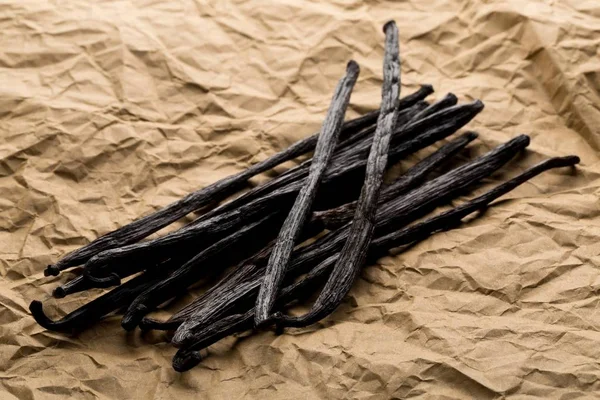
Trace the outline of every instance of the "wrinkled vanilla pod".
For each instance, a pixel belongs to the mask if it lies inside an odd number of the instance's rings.
[[[284,175],[289,184],[263,197],[259,197],[237,208],[192,225],[151,241],[129,245],[99,254],[89,261],[84,272],[89,279],[94,281],[96,287],[106,287],[119,284],[119,277],[111,269],[113,260],[142,253],[149,257],[175,244],[182,245],[184,240],[205,240],[206,246],[275,209],[284,210],[290,207],[296,193],[300,190],[303,180],[292,174]],[[436,142],[455,132],[467,123],[484,108],[479,100],[469,104],[450,107],[418,121],[412,122],[397,130],[388,156],[394,162]],[[364,167],[366,163],[365,157],[372,140],[364,140],[335,154],[323,180],[323,184],[335,184],[336,180]],[[305,176],[304,170],[298,170],[296,175]],[[99,277],[98,270],[103,271]]]
[[[295,143],[286,149],[236,174],[223,179],[188,195],[181,199],[153,213],[141,218],[96,239],[90,243],[70,253],[53,265],[49,265],[43,273],[47,276],[56,276],[63,270],[84,263],[92,257],[102,251],[136,242],[178,220],[186,215],[207,205],[223,200],[239,189],[251,178],[276,166],[313,150],[316,145],[318,138],[318,133]],[[376,121],[379,111],[377,110],[344,123],[341,136],[346,138],[357,132]],[[418,91],[400,100],[402,107],[409,108],[433,92],[433,87],[429,85],[422,85]]]
[[[377,213],[376,235],[383,235],[407,224],[431,211],[437,206],[471,185],[488,176],[506,163],[529,144],[529,136],[521,135],[499,146],[482,156],[435,179],[430,181],[402,196],[393,199],[381,206]],[[197,310],[180,325],[173,338],[173,344],[184,342],[186,334],[198,327],[206,326],[240,306],[256,300],[256,290],[260,286],[263,274],[256,270],[257,276],[254,281],[241,284],[225,298],[214,298],[202,308]],[[289,266],[288,271],[291,277],[307,272],[307,269],[331,255],[339,252],[346,240],[350,223],[342,228],[327,234],[308,246],[297,250],[297,255]]]
[[[389,249],[423,240],[432,234],[453,227],[468,215],[487,207],[493,201],[531,179],[540,174],[551,169],[572,166],[580,161],[576,155],[546,160],[504,183],[499,185],[485,193],[452,209],[429,218],[424,221],[374,239],[369,250],[369,259],[374,260],[384,255]],[[250,309],[246,313],[230,315],[201,330],[197,331],[186,341],[182,343],[183,347],[178,351],[173,360],[173,365],[176,370],[181,372],[187,370],[196,365],[201,359],[197,351],[207,347],[232,334],[253,329],[254,310]],[[333,266],[339,257],[339,252],[322,262],[299,281],[289,285],[282,292],[277,301],[278,306],[284,305],[293,300],[306,297],[310,293],[305,293],[308,287],[314,288]]]
[[[387,156],[391,134],[395,126],[396,116],[396,100],[398,96],[400,76],[398,41],[398,31],[394,20],[385,24],[384,29],[387,38],[384,65],[384,82],[382,92],[382,102],[375,135],[369,155],[363,187],[357,203],[355,212],[345,244],[326,284],[311,310],[306,315],[296,319],[310,321],[319,320],[336,308],[349,291],[354,280],[365,261],[372,238],[375,227],[376,212],[381,188],[387,163]],[[259,308],[265,301],[265,295],[263,288],[271,283],[265,274],[258,298],[254,324],[258,326],[267,322],[271,316],[271,307],[264,311]],[[274,317],[276,324],[284,317],[279,311]],[[270,304],[274,304],[279,290],[274,290]]]
[[[557,157],[545,160],[515,177],[495,187],[487,192],[452,209],[441,213],[424,221],[412,225],[399,231],[390,233],[379,238],[373,242],[373,248],[379,252],[390,247],[395,247],[412,243],[415,238],[423,236],[427,237],[433,233],[444,230],[454,226],[467,216],[472,213],[485,208],[493,201],[540,174],[552,169],[575,166],[580,160],[578,156],[570,155],[572,156]]]
[[[324,123],[321,129],[321,134],[310,167],[308,176],[299,192],[293,205],[286,219],[283,224],[269,258],[257,307],[257,318],[262,316],[265,320],[269,315],[283,278],[284,272],[296,242],[300,235],[313,204],[320,183],[333,153],[352,90],[358,76],[359,66],[351,61],[348,65],[347,76],[340,81]],[[394,122],[389,130],[390,135],[398,114],[395,107],[393,114],[387,118]],[[394,96],[391,101],[397,106],[399,90],[389,94]],[[382,107],[379,118],[380,122],[383,115],[388,115],[388,111]],[[375,131],[375,139],[379,131]],[[257,323],[263,320],[257,319]]]
[[[417,186],[422,183],[427,175],[446,161],[452,157],[469,143],[479,136],[474,132],[467,132],[443,146],[438,150],[409,169],[393,183],[384,187],[380,195],[379,203],[384,203],[401,194]],[[356,201],[345,204],[334,209],[313,212],[312,219],[319,222],[328,229],[336,229],[344,225],[352,219],[356,206]]]
[[[347,268],[360,268],[364,260],[374,227],[375,213],[385,170],[387,166],[387,155],[393,130],[396,124],[398,110],[397,106],[400,89],[400,71],[398,31],[394,21],[390,21],[383,26],[386,38],[383,73],[382,101],[376,129],[373,139],[366,166],[365,182],[357,203],[356,214],[343,252],[341,261],[350,264],[350,259],[354,259],[355,264]],[[271,255],[257,298],[255,313],[255,326],[262,326],[270,319],[275,302],[282,286],[285,273],[299,229],[302,225],[294,225],[294,234],[282,230],[287,235],[281,235]],[[310,210],[310,205],[303,210],[301,223],[307,217]],[[337,264],[333,274],[339,270]],[[341,265],[342,270],[347,266]]]

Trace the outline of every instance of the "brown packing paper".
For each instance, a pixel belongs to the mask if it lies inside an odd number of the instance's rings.
[[[337,2],[311,0],[278,2],[236,1],[85,1],[55,2],[10,0],[0,3],[0,101],[2,113],[0,156],[0,250],[2,254],[0,290],[0,384],[3,399],[56,399],[236,398],[247,397],[280,398],[564,398],[593,397],[600,385],[599,241],[600,59],[600,7],[596,1],[469,1]],[[101,291],[74,295],[56,302],[49,297],[53,288],[73,276],[67,272],[56,278],[42,277],[44,267],[76,247],[207,184],[241,170],[319,129],[335,84],[351,57],[363,68],[350,106],[352,115],[379,107],[383,48],[382,24],[394,17],[401,32],[403,94],[409,93],[420,83],[433,83],[438,98],[451,90],[464,102],[480,97],[487,107],[469,126],[482,134],[470,148],[471,157],[523,132],[533,139],[527,155],[516,159],[486,183],[499,182],[550,156],[577,154],[583,159],[578,171],[558,170],[538,177],[498,201],[484,216],[366,268],[344,305],[320,325],[278,336],[268,333],[226,339],[211,348],[207,358],[193,371],[181,375],[171,369],[173,350],[162,335],[125,334],[115,316],[74,338],[44,330],[34,322],[26,308],[32,299],[43,299],[54,317],[73,310]],[[253,185],[270,178],[268,174],[253,180]]]

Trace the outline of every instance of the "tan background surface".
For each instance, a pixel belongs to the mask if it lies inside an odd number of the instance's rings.
[[[600,387],[600,242],[599,176],[600,122],[600,6],[597,0],[527,1],[332,1],[307,0],[274,2],[165,0],[79,1],[4,0],[0,2],[0,273],[0,385],[3,399],[53,399],[68,396],[85,399],[202,398],[469,398],[576,398],[593,395]],[[172,347],[159,336],[148,338],[123,333],[116,317],[75,338],[49,332],[36,325],[26,309],[32,299],[48,299],[52,289],[71,275],[44,279],[44,265],[92,239],[185,194],[242,169],[318,129],[335,84],[350,57],[361,63],[362,71],[351,105],[353,115],[379,106],[383,46],[382,23],[396,18],[401,34],[403,94],[411,93],[419,83],[433,83],[438,98],[451,90],[463,101],[481,98],[487,107],[469,127],[483,134],[471,150],[472,156],[520,133],[530,133],[533,140],[528,153],[488,181],[500,181],[546,157],[576,153],[584,160],[577,173],[561,170],[539,177],[507,196],[481,218],[451,232],[438,235],[400,255],[385,258],[365,271],[345,304],[318,329],[295,330],[278,338],[268,333],[220,342],[201,365],[183,376],[171,370]],[[87,301],[86,294],[46,303],[51,315],[60,316]]]

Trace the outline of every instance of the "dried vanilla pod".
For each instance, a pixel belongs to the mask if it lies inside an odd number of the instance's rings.
[[[321,180],[332,156],[342,120],[349,102],[350,94],[358,76],[359,69],[357,63],[349,62],[347,76],[341,80],[333,99],[328,113],[321,129],[321,134],[313,157],[308,176],[298,194],[296,200],[283,224],[272,250],[267,264],[261,292],[264,303],[257,303],[257,315],[262,316],[266,319],[270,313],[270,309],[277,295],[277,290],[281,283],[288,262],[295,244],[308,217]],[[397,106],[399,92],[395,91],[392,101]],[[394,124],[398,115],[395,108],[392,116]],[[380,113],[379,121],[382,115],[387,115],[387,110],[383,109]],[[377,137],[377,129],[374,136]]]
[[[365,179],[361,193],[357,203],[355,216],[340,260],[334,269],[331,279],[340,279],[340,269],[350,276],[353,270],[361,267],[374,229],[375,212],[379,198],[379,192],[383,182],[383,178],[387,165],[387,157],[392,133],[396,125],[398,109],[397,104],[400,91],[400,71],[398,30],[394,21],[390,21],[384,25],[386,40],[383,73],[382,101],[376,129],[367,161]],[[255,326],[261,326],[270,320],[276,299],[282,286],[285,273],[295,241],[285,236],[280,243],[287,243],[287,253],[281,257],[277,252],[277,243],[267,266],[257,299],[255,313]],[[303,217],[308,215],[308,208]]]

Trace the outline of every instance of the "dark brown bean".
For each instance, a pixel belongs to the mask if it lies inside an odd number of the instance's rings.
[[[261,299],[274,300],[277,294],[275,290],[280,284],[287,264],[293,249],[312,207],[319,186],[333,153],[352,90],[357,79],[359,71],[358,65],[352,62],[348,64],[347,74],[340,82],[332,100],[328,113],[322,128],[320,137],[310,167],[308,175],[299,191],[295,201],[279,233],[278,238],[271,252],[267,267],[263,288],[273,291],[263,295]],[[256,306],[267,316],[270,311],[271,303],[266,304],[260,303]],[[399,99],[397,90],[393,99],[395,105]],[[394,112],[392,121],[396,122],[396,116]],[[380,116],[385,114],[385,110]]]

